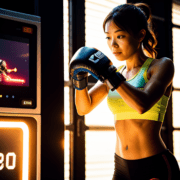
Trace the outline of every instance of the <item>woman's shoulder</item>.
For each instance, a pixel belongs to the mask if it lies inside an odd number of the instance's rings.
[[[159,69],[160,68],[166,70],[169,68],[170,69],[174,69],[174,64],[172,60],[173,59],[171,59],[167,57],[161,57],[163,58],[155,59],[153,60],[151,64],[151,70],[154,71]]]
[[[172,59],[171,59],[167,57],[161,57],[163,58],[155,59],[153,60],[154,64],[153,65],[157,66],[161,64],[161,65],[165,63],[173,63]]]
[[[150,72],[152,77],[153,73],[155,75],[158,77],[164,78],[168,77],[166,78],[170,78],[172,79],[174,75],[174,64],[172,60],[173,59],[171,59],[167,57],[161,57],[163,58],[155,59],[154,59],[153,63],[152,61],[151,72]]]

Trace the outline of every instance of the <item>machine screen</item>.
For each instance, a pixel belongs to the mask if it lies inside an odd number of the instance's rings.
[[[29,85],[29,43],[26,43],[9,40],[4,39],[0,38],[0,85],[17,86],[23,86],[28,87]]]
[[[37,105],[36,97],[37,95],[37,52],[38,54],[37,47],[37,26],[35,25],[23,23],[6,19],[0,18],[0,107],[25,108],[35,109]]]

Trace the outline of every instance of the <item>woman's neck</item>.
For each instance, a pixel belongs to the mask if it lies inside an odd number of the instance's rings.
[[[142,50],[141,48],[140,52],[138,52],[132,57],[127,60],[126,61],[126,68],[127,72],[132,70],[138,67],[141,67],[144,63],[149,57],[145,55],[143,51]]]

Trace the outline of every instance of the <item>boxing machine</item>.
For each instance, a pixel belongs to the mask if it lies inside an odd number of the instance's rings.
[[[41,72],[41,48],[40,39],[41,35],[40,30],[41,20],[39,16],[37,16],[21,13],[0,8],[0,179],[7,180],[40,180],[40,148],[41,144],[40,140],[41,136]]]

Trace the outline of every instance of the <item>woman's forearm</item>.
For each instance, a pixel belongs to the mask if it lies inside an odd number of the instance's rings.
[[[121,83],[121,84],[116,90],[127,104],[134,109],[139,113],[141,114],[145,112],[143,111],[146,111],[148,102],[147,101],[148,97],[146,93],[140,89],[137,88],[129,84],[129,83],[125,81]]]
[[[83,115],[87,114],[89,112],[91,105],[91,99],[88,93],[88,91],[87,86],[86,88],[82,90],[77,90],[76,88],[75,95],[75,103],[78,114],[82,116]]]

